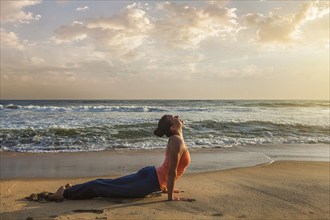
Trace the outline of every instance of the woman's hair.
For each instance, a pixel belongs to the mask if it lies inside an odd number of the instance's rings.
[[[171,121],[168,119],[168,115],[165,115],[159,120],[157,129],[154,130],[154,134],[159,137],[161,137],[165,134],[168,138],[169,137],[173,134],[172,133],[170,129],[172,125]]]

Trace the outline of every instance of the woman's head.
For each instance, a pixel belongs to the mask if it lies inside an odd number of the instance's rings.
[[[168,138],[169,137],[172,135],[171,129],[172,123],[170,119],[169,115],[165,115],[159,120],[157,129],[154,130],[154,134],[159,137],[161,137],[165,134]]]
[[[182,127],[183,121],[177,116],[169,115],[165,115],[159,120],[157,129],[154,130],[154,134],[157,136],[161,137],[165,134],[168,138],[169,137],[176,133],[177,129],[182,129]]]

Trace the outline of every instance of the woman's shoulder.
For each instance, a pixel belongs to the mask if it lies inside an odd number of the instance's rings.
[[[181,136],[177,135],[172,135],[169,140],[168,147],[168,148],[173,149],[177,149],[174,151],[178,151],[183,152],[181,151],[185,148],[185,144]]]

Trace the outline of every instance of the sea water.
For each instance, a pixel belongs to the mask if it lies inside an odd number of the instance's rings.
[[[4,100],[0,102],[0,151],[30,152],[66,152],[97,151],[123,149],[145,149],[166,148],[167,138],[158,138],[152,134],[159,120],[164,114],[178,115],[183,119],[185,124],[183,132],[186,144],[191,148],[228,148],[238,146],[270,144],[330,144],[330,114],[329,101],[291,100],[158,100],[41,100],[27,100],[23,101]]]

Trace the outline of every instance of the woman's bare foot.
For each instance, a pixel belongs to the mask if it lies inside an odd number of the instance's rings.
[[[50,196],[49,198],[53,200],[60,201],[64,199],[63,194],[65,190],[65,189],[62,185],[54,194],[50,195]]]
[[[65,189],[68,189],[72,187],[72,184],[68,183],[65,185]]]

